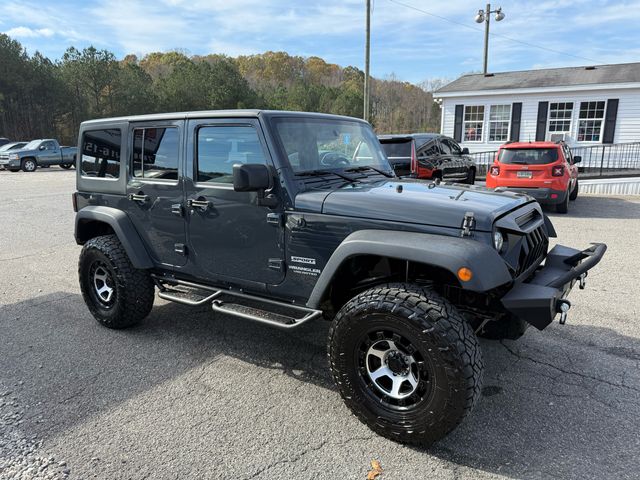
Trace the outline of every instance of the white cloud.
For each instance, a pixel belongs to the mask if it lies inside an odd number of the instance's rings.
[[[17,38],[28,38],[45,37],[49,37],[54,36],[55,32],[49,28],[32,29],[28,27],[22,26],[18,26],[10,29],[4,32],[9,36]]]

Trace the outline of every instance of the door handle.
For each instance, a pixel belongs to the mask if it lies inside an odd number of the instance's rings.
[[[187,202],[187,206],[190,208],[197,208],[204,212],[208,210],[212,203],[208,201],[203,199],[189,199]]]
[[[132,201],[144,203],[148,202],[150,199],[149,195],[146,195],[142,193],[138,194],[129,194],[128,199]]]

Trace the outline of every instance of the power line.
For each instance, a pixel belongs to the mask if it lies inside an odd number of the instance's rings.
[[[510,37],[506,35],[491,32],[490,35],[494,37],[498,37],[527,46],[540,49],[546,51],[596,63],[606,63],[599,60],[596,60],[562,51],[553,49],[539,45],[534,44]],[[388,0],[389,2],[408,8],[426,15],[434,17],[450,23],[470,29],[475,31],[482,32],[483,30],[467,24],[453,20],[449,18],[426,11],[409,4],[407,4],[397,0]]]

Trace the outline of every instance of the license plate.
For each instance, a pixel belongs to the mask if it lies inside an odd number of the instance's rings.
[[[518,171],[517,173],[517,177],[520,178],[532,178],[532,172],[530,171]]]

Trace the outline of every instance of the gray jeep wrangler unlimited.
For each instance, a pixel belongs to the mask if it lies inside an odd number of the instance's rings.
[[[187,305],[209,305],[216,312],[288,329],[323,318],[331,321],[328,342],[329,363],[339,391],[350,409],[374,431],[401,442],[429,444],[449,433],[467,415],[479,397],[483,363],[477,335],[498,338],[518,338],[529,324],[543,330],[558,314],[564,323],[570,304],[566,297],[576,281],[583,287],[587,271],[600,261],[607,247],[599,243],[582,251],[559,245],[547,251],[554,228],[534,199],[522,194],[495,192],[474,186],[396,178],[369,124],[357,119],[321,114],[266,111],[214,111],[164,114],[86,121],[80,127],[77,177],[75,238],[83,246],[79,262],[79,279],[84,300],[95,319],[108,328],[127,328],[150,314],[157,288],[159,297]]]

